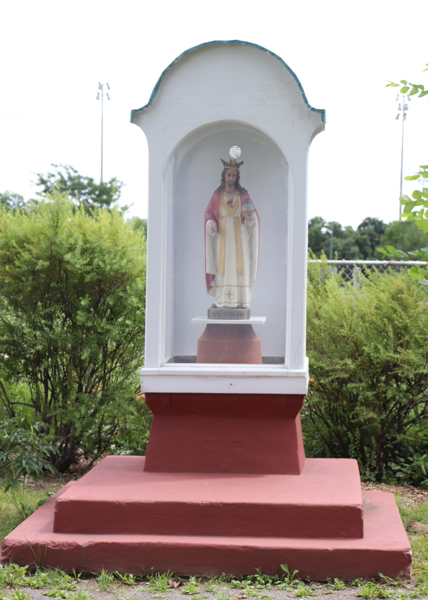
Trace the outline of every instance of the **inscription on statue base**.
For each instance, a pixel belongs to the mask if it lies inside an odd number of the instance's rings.
[[[250,308],[231,308],[233,309],[225,308],[208,308],[208,319],[221,319],[246,320],[250,318]]]

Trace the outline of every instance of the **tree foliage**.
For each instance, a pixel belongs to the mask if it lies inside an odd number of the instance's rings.
[[[147,240],[147,219],[143,219],[137,216],[135,216],[131,218],[129,222],[133,229],[141,229],[144,231],[144,235]]]
[[[418,173],[417,174],[405,177],[406,180],[420,180],[422,183],[422,189],[413,191],[411,199],[407,194],[400,197],[401,204],[404,204],[403,217],[409,221],[413,220],[424,232],[428,234],[428,188],[423,185],[428,179],[428,165],[421,165]]]
[[[385,87],[400,87],[400,93],[404,94],[408,94],[410,96],[415,96],[421,98],[428,95],[428,89],[425,89],[424,85],[420,84],[415,84],[408,81],[402,78],[399,83],[393,82],[389,82]],[[424,72],[428,72],[428,62],[425,66]]]
[[[386,246],[391,245],[401,249],[404,253],[412,253],[417,248],[423,248],[428,246],[428,232],[426,233],[420,228],[417,227],[414,221],[409,221],[395,221],[388,225],[383,236],[381,238],[381,245]],[[417,260],[417,255],[413,255],[413,260]]]
[[[404,195],[400,196],[400,202],[404,207],[402,217],[408,221],[413,221],[426,233],[428,233],[428,188],[424,186],[428,178],[428,165],[421,165],[418,173],[405,177],[406,180],[420,180],[422,184],[422,190],[414,190],[411,197]],[[400,93],[422,98],[428,95],[428,91],[423,84],[414,84],[403,78],[399,83],[389,82],[386,87],[400,87]],[[416,256],[420,260],[428,260],[428,248],[413,247],[413,252],[408,258],[414,258],[413,254],[417,252]],[[379,248],[378,251],[386,255],[390,254],[394,256],[400,253],[404,254],[405,250],[401,249],[398,253],[394,246],[389,246],[385,248]],[[419,271],[420,279],[427,275],[427,268]],[[428,286],[428,279],[426,276],[423,282]],[[424,70],[428,72],[428,62]]]
[[[78,206],[83,206],[86,211],[91,212],[95,207],[104,208],[108,208],[112,207],[114,203],[119,201],[122,188],[124,184],[115,177],[106,182],[97,183],[93,178],[81,175],[77,170],[68,165],[63,165],[51,164],[55,171],[45,174],[37,173],[36,185],[42,188],[38,195],[42,197],[53,192],[55,190],[66,193],[76,202]]]
[[[28,384],[28,397],[17,396],[17,388],[4,386],[0,399],[10,416],[15,416],[17,408],[24,404],[56,442],[59,453],[50,458],[60,472],[66,470],[82,452],[89,452],[95,459],[111,442],[111,437],[134,404],[138,378],[138,368],[143,362],[145,278],[145,242],[143,232],[130,228],[119,211],[93,210],[90,217],[82,208],[78,211],[66,196],[57,191],[47,200],[42,200],[36,212],[15,213],[0,209],[0,369],[8,382],[24,382]]]
[[[343,228],[340,223],[334,222],[326,223],[322,217],[315,217],[309,221],[308,228],[308,245],[310,250],[316,255],[324,254],[328,255],[330,241],[329,234],[322,233],[322,229],[325,225],[333,231],[333,255],[341,259],[351,260],[358,259],[367,260],[376,259],[376,248],[379,244],[381,237],[385,231],[386,226],[384,222],[378,219],[368,217],[360,224],[356,230],[349,226]]]
[[[373,217],[366,217],[360,224],[357,229],[358,234],[357,243],[359,247],[361,258],[368,259],[377,259],[376,249],[385,233],[388,226],[381,220]]]
[[[362,278],[359,290],[332,276],[325,278],[326,268],[310,265],[308,297],[307,346],[312,380],[304,413],[305,444],[311,455],[358,459],[363,475],[380,480],[387,475],[393,476],[391,466],[399,457],[406,458],[418,444],[425,431],[425,445],[428,440],[427,430],[428,420],[428,346],[427,342],[428,314],[423,289],[406,273],[374,274]]]
[[[25,202],[23,196],[13,192],[8,191],[0,193],[0,207],[5,209],[14,211],[21,210],[25,207]]]

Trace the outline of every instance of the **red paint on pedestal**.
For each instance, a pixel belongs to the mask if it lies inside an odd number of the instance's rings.
[[[381,572],[390,577],[411,576],[411,549],[392,495],[381,492],[361,493],[355,460],[304,459],[299,416],[303,396],[273,395],[158,394],[148,393],[147,401],[154,414],[147,459],[140,457],[108,457],[77,483],[67,486],[4,539],[3,557],[23,565],[43,565],[71,571],[96,572],[102,569],[132,573],[173,571],[183,575],[218,575],[226,571],[241,575],[253,573],[258,569],[266,573],[281,573],[280,565],[286,563],[291,570],[299,569],[299,576],[313,579],[375,577]]]
[[[300,474],[304,466],[304,451],[300,420],[300,412],[304,397],[300,395],[218,394],[168,394],[146,393],[146,401],[153,414],[153,420],[146,457],[145,470],[155,472],[243,473]]]
[[[252,326],[248,324],[208,324],[204,332],[197,342],[197,363],[221,363],[262,364],[260,339],[255,333]]]
[[[109,456],[57,498],[53,530],[59,533],[139,534],[245,536],[314,538],[363,538],[363,507],[358,466],[355,460],[308,459],[302,475],[249,475],[182,473],[149,473],[143,470],[144,457]]]
[[[55,499],[51,499],[5,538],[2,559],[30,566],[42,565],[67,571],[98,572],[103,569],[125,573],[165,572],[171,570],[178,574],[202,576],[217,575],[226,572],[242,575],[254,573],[257,567],[264,573],[281,573],[280,563],[286,563],[291,570],[299,569],[299,577],[309,577],[313,580],[335,577],[346,579],[378,577],[379,572],[394,578],[401,574],[405,577],[411,577],[411,549],[392,495],[382,492],[364,492],[364,537],[351,539],[295,538],[264,536],[238,536],[111,534],[53,533]],[[58,495],[71,492],[75,484],[68,484]],[[110,484],[113,489],[118,483],[110,475]]]

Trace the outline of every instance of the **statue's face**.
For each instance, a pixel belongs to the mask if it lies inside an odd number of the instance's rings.
[[[225,174],[225,182],[227,187],[234,187],[237,177],[237,170],[235,169],[228,169]]]

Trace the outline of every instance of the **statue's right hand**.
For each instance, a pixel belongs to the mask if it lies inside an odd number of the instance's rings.
[[[208,220],[206,224],[206,231],[208,235],[213,236],[217,233],[217,228],[216,223],[212,220]]]

